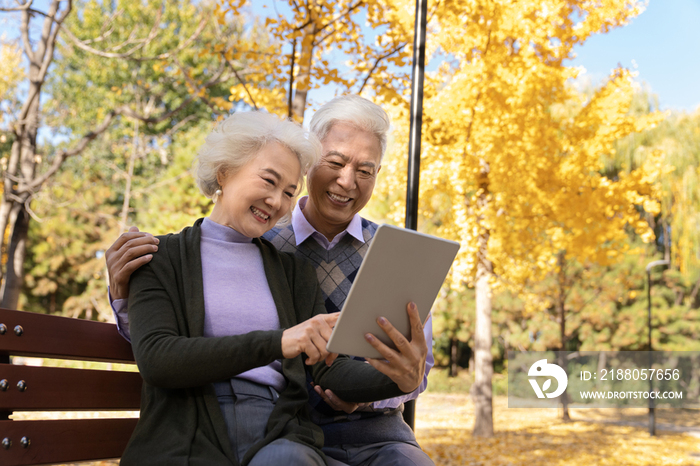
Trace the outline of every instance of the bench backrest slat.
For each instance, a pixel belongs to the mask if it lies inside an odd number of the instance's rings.
[[[10,355],[40,357],[49,357],[59,359],[75,359],[114,362],[133,362],[134,360],[130,344],[117,333],[113,324],[11,310],[0,309],[0,324],[4,324],[7,329],[4,335],[0,335],[0,355]],[[17,336],[14,330],[19,325],[22,329],[21,335]]]
[[[0,406],[7,410],[20,411],[39,410],[44,411],[57,410],[138,410],[140,405],[139,393],[142,382],[140,374],[133,372],[104,371],[47,367],[35,367],[6,364],[0,364],[0,379],[6,380],[9,386],[5,392],[0,391]],[[26,391],[20,391],[17,384],[23,380]]]
[[[81,410],[110,411],[139,409],[142,380],[137,372],[20,365],[18,360],[9,358],[19,356],[124,363],[134,363],[131,345],[121,337],[113,324],[18,311],[0,309],[0,443],[0,465],[7,466],[50,464],[117,458],[121,456],[137,423],[138,418],[103,419],[87,413],[83,419],[59,420],[23,420],[33,415],[21,415],[19,419],[12,419],[11,414],[23,411],[77,411]],[[20,380],[26,389],[22,391],[17,387]]]
[[[0,464],[17,466],[59,463],[115,458],[121,457],[130,436],[136,425],[137,419],[83,419],[79,420],[6,421],[0,421],[0,432],[7,432],[7,437],[14,439],[12,447],[6,450],[0,449]],[[26,449],[20,444],[23,437],[31,439],[31,443]]]

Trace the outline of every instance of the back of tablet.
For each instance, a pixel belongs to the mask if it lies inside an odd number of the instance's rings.
[[[368,358],[381,358],[380,354],[363,338],[366,333],[371,333],[393,349],[393,343],[375,321],[381,316],[385,317],[405,336],[410,337],[410,325],[406,310],[407,304],[412,301],[416,303],[423,323],[427,317],[459,249],[459,243],[410,230],[382,224],[376,232],[342,309],[341,314],[327,346],[329,351]]]

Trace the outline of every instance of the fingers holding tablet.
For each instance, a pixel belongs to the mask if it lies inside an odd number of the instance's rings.
[[[368,363],[393,380],[403,392],[409,393],[415,390],[422,382],[425,371],[425,363],[428,352],[427,344],[423,332],[423,326],[415,303],[408,303],[407,309],[411,330],[411,337],[410,341],[386,319],[382,317],[377,319],[377,323],[395,345],[397,349],[392,349],[370,333],[365,335],[366,340],[381,354],[384,359],[367,359]]]

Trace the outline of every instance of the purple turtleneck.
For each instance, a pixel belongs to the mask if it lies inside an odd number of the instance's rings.
[[[205,218],[201,226],[201,252],[205,308],[204,337],[214,337],[244,334],[256,330],[274,330],[280,328],[277,311],[269,287],[263,266],[261,253],[251,239],[232,229]],[[240,374],[237,377],[273,387],[280,392],[285,388],[286,382],[282,373],[281,362],[278,360],[266,366],[259,367]]]

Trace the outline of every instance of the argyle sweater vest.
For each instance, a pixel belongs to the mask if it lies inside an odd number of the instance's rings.
[[[280,251],[292,253],[310,260],[316,269],[319,282],[322,290],[326,308],[328,313],[337,312],[341,310],[353,282],[372,239],[379,225],[362,218],[362,232],[365,242],[363,243],[347,233],[332,249],[327,250],[310,237],[297,247],[294,232],[291,225],[283,228],[275,228],[267,232],[263,237],[269,241]]]
[[[362,231],[364,243],[347,234],[331,249],[327,250],[311,237],[298,246],[291,224],[283,228],[275,228],[267,232],[263,237],[269,241],[280,251],[292,253],[310,260],[314,265],[323,295],[328,314],[341,310],[373,237],[379,225],[362,218]],[[367,444],[388,441],[415,442],[415,436],[402,417],[403,407],[373,411],[356,411],[350,414],[334,410],[323,401],[309,385],[309,403],[311,407],[311,419],[324,430],[325,445],[358,444]]]

